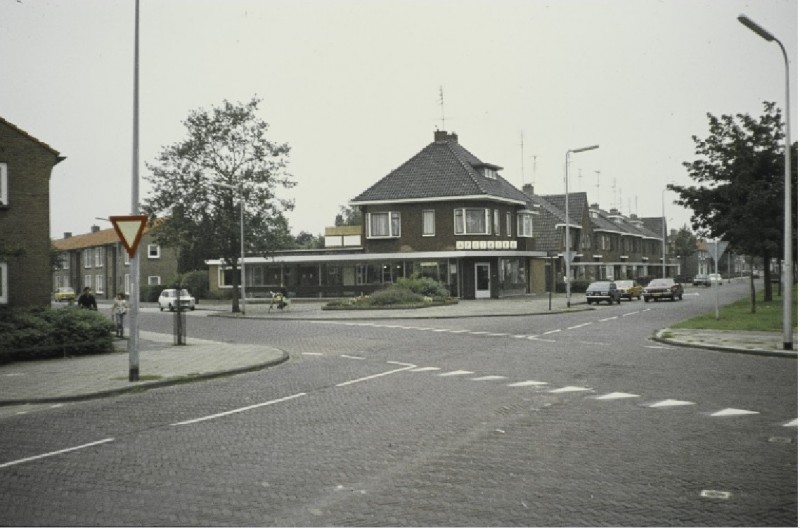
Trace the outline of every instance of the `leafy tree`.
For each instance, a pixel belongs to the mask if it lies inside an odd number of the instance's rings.
[[[691,221],[695,231],[710,238],[725,238],[733,250],[750,255],[760,255],[767,264],[773,256],[781,254],[783,233],[783,189],[784,159],[782,146],[784,135],[781,114],[775,103],[764,102],[764,115],[757,119],[745,114],[714,116],[708,113],[709,135],[705,140],[694,136],[696,161],[683,163],[690,176],[699,186],[682,186],[671,184],[667,187],[680,195],[676,202],[693,210]],[[769,267],[765,266],[765,300],[772,300],[771,281]],[[795,170],[792,197],[797,187],[797,178]],[[793,167],[797,167],[795,143]],[[796,204],[793,208],[795,218],[792,224],[796,223]]]
[[[297,247],[305,249],[318,249],[324,247],[324,237],[320,235],[316,236],[312,234],[305,231],[301,231],[295,238],[295,243]]]
[[[340,206],[340,211],[335,218],[335,226],[339,226],[362,225],[363,219],[361,210],[359,208]]]
[[[672,239],[672,243],[674,254],[681,259],[681,262],[685,262],[690,257],[695,254],[697,247],[697,238],[688,227],[685,225],[675,233]]]
[[[220,258],[232,269],[233,285],[232,312],[240,312],[239,299],[240,208],[244,202],[245,254],[263,254],[292,242],[284,212],[293,209],[293,201],[279,198],[276,193],[278,187],[291,188],[296,184],[286,170],[290,148],[288,144],[272,142],[265,137],[269,125],[257,116],[260,99],[254,97],[250,102],[236,104],[224,101],[222,106],[192,111],[184,122],[187,138],[163,148],[153,164],[146,164],[151,173],[146,179],[152,186],[152,192],[144,202],[143,209],[151,218],[162,217],[153,230],[159,243],[178,247],[183,255],[192,254],[183,264],[188,269],[196,268],[201,255],[205,258]]]

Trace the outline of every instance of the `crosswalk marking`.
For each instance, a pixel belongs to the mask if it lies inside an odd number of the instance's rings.
[[[451,376],[455,376],[473,374],[475,373],[472,371],[458,370],[453,371],[439,374],[441,377]]]
[[[783,424],[783,427],[797,427],[798,425],[798,419],[795,419]]]

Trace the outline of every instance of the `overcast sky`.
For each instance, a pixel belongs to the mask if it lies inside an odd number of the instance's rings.
[[[661,216],[663,195],[670,228],[689,223],[690,213],[671,203],[673,195],[661,193],[667,183],[690,184],[681,162],[695,159],[691,135],[707,136],[707,114],[761,113],[765,99],[784,107],[784,65],[778,44],[766,42],[736,20],[744,12],[785,43],[791,64],[793,114],[797,116],[797,0],[391,1],[318,0],[140,0],[141,198],[147,196],[144,162],[153,162],[162,148],[185,138],[184,120],[191,110],[261,97],[260,117],[270,124],[269,139],[292,145],[289,170],[299,184],[282,195],[295,200],[296,208],[289,216],[292,232],[322,233],[344,204],[432,142],[436,128],[456,132],[462,145],[483,161],[505,167],[501,174],[513,184],[534,183],[536,194],[563,194],[565,151],[599,143],[599,150],[574,155],[570,171],[570,191],[586,191],[591,202],[644,216]],[[51,234],[86,233],[92,224],[111,226],[94,218],[131,213],[134,0],[0,0],[0,115],[62,153],[67,159],[54,168],[51,183]],[[797,138],[796,117],[791,132]]]

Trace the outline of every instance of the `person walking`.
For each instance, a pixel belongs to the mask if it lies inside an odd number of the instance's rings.
[[[97,307],[96,299],[92,293],[90,287],[85,287],[82,293],[78,299],[78,304],[79,308],[89,309],[96,311]]]
[[[124,317],[128,310],[127,302],[123,293],[118,293],[112,306],[112,313],[116,326],[116,337],[124,337]]]

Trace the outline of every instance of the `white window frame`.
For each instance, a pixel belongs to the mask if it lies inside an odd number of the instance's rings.
[[[93,252],[91,248],[87,248],[82,251],[83,265],[84,269],[88,269],[92,267]]]
[[[60,257],[61,267],[62,270],[69,270],[70,268],[70,253],[68,252],[63,252],[65,253],[61,253]]]
[[[493,212],[493,225],[494,233],[497,237],[501,235],[500,219],[500,211],[496,209]]]
[[[156,259],[160,258],[160,245],[156,244],[148,244],[147,248],[148,256],[149,259]]]
[[[7,163],[3,162],[0,165],[0,207],[5,207],[9,206],[9,185],[8,168]]]
[[[517,237],[533,238],[533,215],[526,213],[518,213],[517,218]]]
[[[94,247],[94,267],[99,268],[103,267],[104,255],[104,247]]]
[[[435,210],[423,210],[422,215],[422,237],[431,237],[435,236]],[[426,222],[426,218],[430,218],[430,222]],[[428,223],[430,224],[430,229],[426,228]]]
[[[9,300],[8,289],[8,263],[4,262],[0,262],[0,304],[8,304]]]
[[[92,288],[92,275],[88,274],[83,276],[83,288],[88,287]]]
[[[400,212],[396,211],[385,211],[387,212],[367,213],[367,221],[366,226],[368,239],[380,239],[399,238],[401,235],[401,217]],[[373,233],[373,217],[384,217],[385,215],[386,218],[388,233],[387,235]]]
[[[147,284],[150,285],[161,285],[161,277],[159,276],[148,276],[147,279]]]
[[[512,215],[510,212],[506,212],[506,228],[507,234],[506,232],[507,237],[512,237],[513,223],[512,219]]]
[[[123,284],[124,292],[127,295],[131,294],[130,293],[130,273],[125,273],[124,276],[124,286]]]
[[[104,294],[105,279],[104,275],[100,274],[96,274],[95,277],[95,284],[94,291],[99,294]]]
[[[490,227],[492,224],[492,216],[491,209],[485,208],[458,208],[454,210],[454,235],[490,235]],[[483,231],[469,232],[467,230],[468,223],[467,218],[468,213],[475,213],[479,211],[483,213]]]

